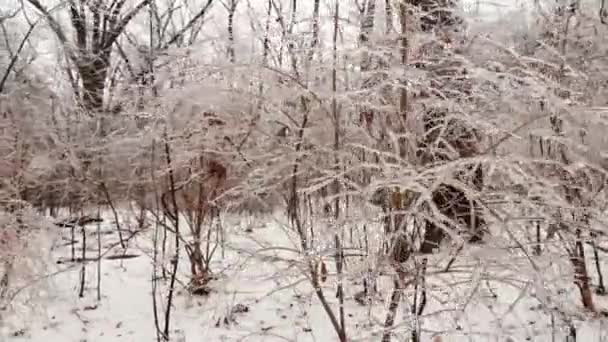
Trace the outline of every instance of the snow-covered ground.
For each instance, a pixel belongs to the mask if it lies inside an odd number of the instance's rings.
[[[427,276],[427,305],[419,322],[422,333],[421,341],[564,341],[567,330],[562,318],[567,315],[578,328],[578,341],[608,341],[608,331],[605,320],[584,315],[577,292],[568,276],[571,272],[550,253],[534,257],[533,263],[515,249],[503,248],[497,243],[467,248],[448,273],[439,272],[448,259],[438,256],[430,261]],[[212,283],[213,292],[207,296],[192,296],[179,284],[171,320],[171,337],[173,341],[333,341],[338,339],[303,270],[297,252],[295,236],[278,221],[268,219],[256,225],[252,232],[247,232],[239,222],[224,223],[228,230],[224,256],[219,250],[213,268],[217,277]],[[97,262],[87,263],[86,290],[83,298],[79,298],[80,264],[61,263],[45,271],[49,273],[64,269],[45,282],[30,285],[45,291],[27,302],[32,310],[22,313],[14,312],[2,322],[1,341],[67,342],[156,341],[152,301],[152,226],[129,241],[128,253],[138,257],[120,260],[103,259],[101,263],[101,301],[97,300]],[[348,260],[345,279],[347,333],[350,341],[380,341],[391,292],[389,276],[382,276],[379,296],[371,306],[358,305],[352,297],[361,289],[361,260],[356,257]],[[408,341],[413,323],[410,312],[414,288],[410,286],[403,297],[398,312],[393,341]],[[102,250],[105,256],[122,254],[113,222],[109,217],[101,224]],[[51,263],[69,258],[71,250],[64,240],[70,238],[69,229],[56,228],[62,238],[56,241]],[[326,296],[337,313],[338,309],[332,259],[327,258],[331,276],[324,284]],[[97,256],[96,225],[89,225],[88,230],[89,257]],[[187,283],[188,268],[186,259],[182,257],[180,279]],[[603,297],[595,296],[596,304],[599,308],[607,307]],[[558,308],[551,316],[549,308]],[[76,245],[77,256],[82,253]]]

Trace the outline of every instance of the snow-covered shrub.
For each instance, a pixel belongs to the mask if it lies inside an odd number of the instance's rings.
[[[16,323],[20,326],[27,317],[46,308],[33,304],[45,300],[50,292],[49,283],[54,264],[50,256],[50,252],[54,238],[52,232],[52,223],[27,206],[22,209],[14,212],[0,211],[0,329],[3,336],[7,331],[11,332],[15,326],[11,324]]]

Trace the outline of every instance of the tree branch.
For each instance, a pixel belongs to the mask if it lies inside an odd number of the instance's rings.
[[[25,0],[33,6],[43,15],[45,19],[60,41],[63,45],[67,45],[68,41],[66,36],[58,22],[51,16],[50,11],[45,8],[38,0]]]
[[[84,8],[82,8],[82,2],[80,9],[76,4],[74,0],[69,0],[69,4],[72,24],[76,33],[77,45],[81,52],[86,51],[87,46],[86,37],[87,39],[86,24],[86,19],[84,11]]]
[[[115,24],[111,26],[109,31],[108,29],[108,35],[104,41],[101,50],[110,49],[116,40],[124,30],[129,23],[139,12],[142,8],[150,4],[151,0],[142,0],[137,6],[123,17],[120,22],[116,22],[115,18],[110,20]]]
[[[195,23],[205,15],[212,4],[214,0],[208,0],[207,2],[199,12],[181,29],[175,34],[173,36],[161,49],[165,49],[180,39],[186,31],[192,27]]]
[[[102,38],[100,30],[102,25],[102,15],[101,11],[102,9],[102,5],[101,0],[98,0],[94,3],[89,5],[89,10],[93,13],[92,42],[92,46],[94,53],[97,53],[102,45]]]
[[[4,92],[4,87],[8,78],[8,77],[14,68],[21,52],[34,29],[39,21],[35,21],[37,22],[32,23],[29,28],[16,51],[12,56],[8,66],[0,82],[0,93]]]

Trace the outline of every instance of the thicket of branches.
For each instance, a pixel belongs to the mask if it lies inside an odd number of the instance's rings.
[[[52,6],[37,0],[23,0],[12,13],[2,13],[4,75],[1,82],[0,161],[2,214],[17,223],[0,223],[0,255],[5,265],[0,291],[8,287],[12,258],[35,227],[22,218],[36,209],[46,216],[67,208],[75,215],[102,206],[133,209],[143,228],[147,219],[163,231],[162,252],[188,255],[191,292],[208,294],[213,278],[211,261],[225,236],[220,221],[223,214],[281,213],[298,239],[295,256],[342,342],[350,338],[344,303],[353,298],[367,306],[378,292],[391,296],[381,323],[374,323],[384,342],[406,333],[419,342],[422,318],[450,310],[465,310],[467,304],[451,301],[428,289],[462,286],[474,292],[480,284],[500,283],[528,291],[538,302],[543,313],[574,330],[576,319],[603,313],[594,296],[605,294],[601,270],[606,218],[606,125],[608,78],[606,9],[571,1],[561,6],[531,0],[524,33],[500,29],[514,18],[476,23],[453,1],[423,0],[284,1],[210,0],[194,5],[187,1],[69,1]],[[39,62],[32,32],[43,31],[52,35],[58,47],[55,76],[34,67]],[[157,256],[167,280],[167,312],[157,323],[160,338],[168,338],[171,305],[179,259]],[[404,297],[410,299],[411,325],[395,325]],[[575,305],[561,304],[562,284],[551,280],[569,278]],[[328,293],[337,286],[337,304]]]

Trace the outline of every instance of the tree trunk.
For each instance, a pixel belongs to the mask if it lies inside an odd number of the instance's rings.
[[[588,310],[592,312],[596,311],[594,303],[586,264],[584,248],[581,238],[581,232],[579,228],[577,231],[577,240],[574,249],[570,254],[570,258],[574,271],[574,281],[580,292],[583,306]]]
[[[82,104],[84,109],[92,113],[98,113],[103,112],[103,106],[105,82],[110,64],[109,61],[109,53],[104,52],[98,56],[94,56],[90,58],[85,58],[81,61],[78,64],[79,73],[82,79],[83,93]]]
[[[386,34],[390,34],[393,30],[393,10],[391,2],[391,0],[385,0],[385,29]],[[401,3],[400,6],[402,6]]]

